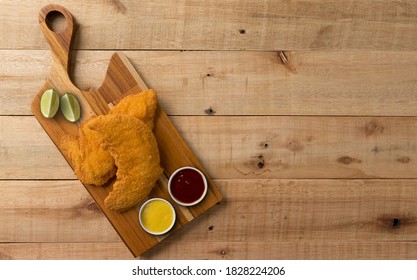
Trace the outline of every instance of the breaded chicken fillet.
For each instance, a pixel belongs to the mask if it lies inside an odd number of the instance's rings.
[[[117,211],[124,211],[134,206],[144,199],[151,191],[162,172],[157,142],[150,128],[142,121],[134,117],[127,115],[108,114],[96,117],[88,124],[89,128],[96,132],[104,150],[109,152],[114,159],[117,167],[116,180],[111,191],[105,200],[105,206],[110,209]]]

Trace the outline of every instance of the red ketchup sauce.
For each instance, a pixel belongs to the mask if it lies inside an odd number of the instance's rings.
[[[173,176],[171,183],[171,194],[179,201],[183,203],[192,203],[200,199],[204,192],[205,188],[204,182],[202,176],[196,171],[192,169],[183,169]]]

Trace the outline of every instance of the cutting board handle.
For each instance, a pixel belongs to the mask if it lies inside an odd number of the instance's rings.
[[[45,6],[40,10],[39,17],[39,21],[41,28],[48,43],[52,54],[52,63],[50,76],[61,77],[67,77],[69,82],[70,82],[69,76],[68,78],[70,58],[70,49],[74,34],[75,26],[75,20],[69,11],[60,5],[52,4]],[[50,22],[54,15],[58,14],[64,16],[66,24],[65,29],[61,31],[55,31],[50,29]]]

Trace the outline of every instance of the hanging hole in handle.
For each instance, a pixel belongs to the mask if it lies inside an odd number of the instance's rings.
[[[46,16],[45,20],[46,24],[50,30],[56,33],[60,33],[65,31],[67,27],[67,22],[65,17],[61,12],[57,11],[50,11]]]

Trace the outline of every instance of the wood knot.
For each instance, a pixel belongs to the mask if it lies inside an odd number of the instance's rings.
[[[406,156],[403,156],[399,158],[398,157],[397,161],[404,164],[408,164],[411,160],[410,158]]]
[[[397,230],[399,229],[406,224],[407,217],[401,217],[401,218],[397,216],[383,215],[385,216],[378,217],[377,222],[382,226],[393,230]]]
[[[383,133],[385,129],[384,125],[374,119],[366,124],[364,129],[365,131],[366,136],[370,136]]]
[[[361,163],[362,161],[358,159],[353,158],[348,156],[344,156],[337,159],[338,162],[343,164],[348,165],[352,163]]]
[[[259,158],[258,164],[257,162],[257,166],[260,170],[261,169],[265,166],[265,161],[263,155],[259,155],[258,160]]]
[[[371,151],[376,154],[380,152],[380,148],[377,146],[375,146]]]
[[[87,204],[85,208],[89,211],[98,211],[100,210],[96,203],[94,201],[90,202],[88,205]]]
[[[82,200],[78,206],[77,206],[75,211],[74,214],[76,216],[80,216],[93,214],[101,212],[99,208],[95,202],[91,198],[87,198],[83,200]]]
[[[211,231],[214,229],[214,226],[212,225],[208,227],[208,230]]]
[[[223,249],[220,251],[220,253],[223,257],[224,256],[227,254],[227,251]]]
[[[246,33],[245,29],[239,29],[239,33],[243,35]]]
[[[399,228],[400,228],[401,224],[401,220],[397,218],[393,218],[392,222],[391,223],[391,227],[396,229]]]
[[[207,115],[213,115],[217,112],[210,106],[209,108],[204,111]]]

